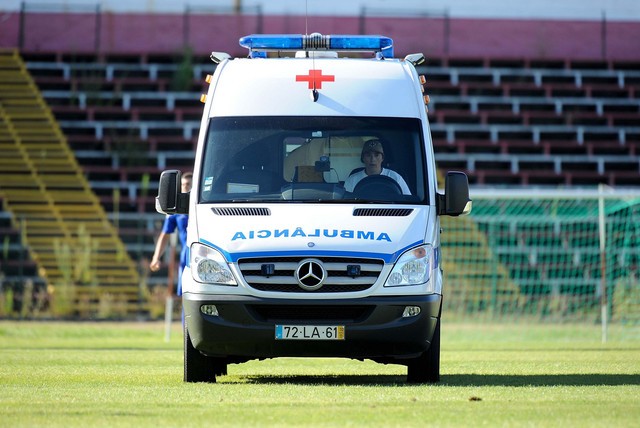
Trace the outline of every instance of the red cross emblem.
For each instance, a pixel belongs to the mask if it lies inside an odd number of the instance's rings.
[[[309,75],[296,75],[296,82],[308,82],[308,89],[322,89],[322,82],[335,82],[335,75],[323,75],[321,70],[309,70]]]

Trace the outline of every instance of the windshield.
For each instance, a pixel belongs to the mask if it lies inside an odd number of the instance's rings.
[[[419,119],[376,117],[234,117],[214,118],[210,120],[203,160],[199,198],[201,203],[214,202],[323,202],[428,203],[422,133]]]

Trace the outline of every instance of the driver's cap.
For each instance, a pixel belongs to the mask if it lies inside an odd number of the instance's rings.
[[[370,139],[365,142],[362,149],[362,155],[363,155],[368,152],[373,152],[377,153],[384,154],[384,150],[380,140],[376,139]]]

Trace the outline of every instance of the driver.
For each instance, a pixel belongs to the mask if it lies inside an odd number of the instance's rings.
[[[380,139],[370,139],[364,143],[361,154],[361,161],[366,165],[364,169],[350,175],[346,180],[344,184],[345,190],[352,192],[359,181],[370,175],[381,175],[389,177],[396,181],[399,185],[404,195],[410,195],[411,193],[405,181],[400,174],[387,168],[382,168],[382,163],[384,159],[384,151]]]

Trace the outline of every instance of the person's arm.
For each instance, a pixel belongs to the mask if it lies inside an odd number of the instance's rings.
[[[397,180],[396,180],[400,186],[404,195],[411,195],[411,192],[406,182],[402,176],[398,174]]]
[[[359,171],[355,173],[350,175],[345,181],[344,186],[345,190],[349,192],[353,192],[357,183],[362,179],[363,171]]]
[[[153,257],[151,261],[150,266],[151,271],[155,272],[159,270],[161,266],[160,258],[161,258],[163,254],[167,244],[170,238],[170,234],[163,232],[162,231],[158,238],[155,249]]]
[[[382,174],[388,176],[396,181],[400,187],[403,195],[411,195],[411,192],[406,182],[402,176],[398,173],[392,170],[384,168]]]

